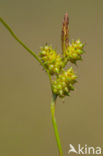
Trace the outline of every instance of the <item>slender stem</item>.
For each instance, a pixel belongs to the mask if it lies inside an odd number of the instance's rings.
[[[51,77],[48,70],[47,70],[42,62],[39,58],[35,53],[36,52],[34,52],[25,45],[16,35],[5,21],[0,17],[0,21],[4,26],[10,33],[15,40],[23,47],[37,60],[44,68],[48,74],[50,83],[51,83]]]
[[[10,25],[6,24],[6,23],[0,16],[0,21],[9,32],[16,41],[23,47],[37,60],[44,68],[48,74],[50,82],[51,85],[52,81],[51,76],[49,72],[45,67],[44,65],[36,54],[23,43],[15,34],[9,26]],[[51,108],[52,120],[55,134],[58,148],[60,156],[63,156],[61,145],[58,131],[56,123],[55,112],[55,104],[57,96],[54,94],[53,95],[51,104]]]
[[[0,21],[4,26],[10,33],[14,39],[18,42],[20,43],[18,44],[20,44],[34,57],[41,65],[41,62],[37,55],[30,49],[19,39],[8,25],[9,24],[5,24],[7,23],[0,17]]]
[[[59,151],[59,156],[63,156],[62,147],[61,146],[60,139],[57,126],[56,122],[55,111],[55,105],[57,96],[54,94],[52,96],[51,109],[52,121],[55,135],[58,149]]]

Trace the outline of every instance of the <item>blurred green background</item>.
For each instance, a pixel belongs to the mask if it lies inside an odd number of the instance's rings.
[[[73,66],[79,77],[78,82],[75,86],[75,91],[71,93],[71,96],[65,98],[64,104],[61,99],[58,99],[56,107],[56,114],[57,120],[61,141],[63,148],[64,156],[68,156],[69,143],[73,144],[75,147],[80,143],[81,145],[88,144],[88,146],[103,146],[103,68],[103,0],[85,0],[87,1],[79,0],[51,0],[53,1],[45,0],[0,0],[0,16],[8,23],[19,38],[38,54],[40,50],[40,46],[43,46],[46,42],[56,48],[61,54],[61,26],[65,12],[68,12],[70,20],[70,40],[79,38],[86,43],[85,48],[86,53],[83,57],[83,61],[78,63],[78,67]],[[0,22],[0,156],[32,156],[36,155],[49,156],[57,156],[58,152],[52,126],[50,110],[51,93],[47,74],[41,70],[43,69],[34,58],[14,40]]]

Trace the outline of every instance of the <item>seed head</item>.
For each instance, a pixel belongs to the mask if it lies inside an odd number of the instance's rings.
[[[53,50],[52,47],[45,45],[47,46],[45,46],[41,48],[40,56],[42,61],[47,69],[51,75],[55,74],[59,74],[61,70],[64,66],[64,64],[62,60],[62,58],[58,53],[57,55],[56,50]]]
[[[82,56],[83,52],[84,54],[84,49],[83,51],[84,44],[82,44],[80,40],[75,40],[77,41],[73,41],[72,44],[69,45],[66,51],[66,54],[67,60],[73,63],[76,63],[76,61],[81,60]]]
[[[62,51],[63,51],[62,55],[58,54],[51,46],[46,45],[43,47],[42,47],[39,55],[42,62],[49,73],[52,79],[52,75],[53,77],[53,79],[51,83],[52,88],[52,92],[58,96],[61,97],[69,96],[70,95],[70,91],[74,90],[74,83],[77,82],[77,77],[74,72],[71,66],[67,71],[65,71],[65,67],[69,61],[70,62],[76,64],[76,62],[82,58],[82,54],[84,53],[83,47],[84,49],[84,45],[80,40],[72,41],[71,45],[69,42],[69,30],[68,26],[69,24],[69,18],[67,12],[64,17],[64,20],[62,26],[62,32],[61,36],[62,44]],[[53,76],[54,74],[55,76]]]
[[[74,90],[73,84],[76,82],[77,77],[74,73],[72,67],[70,68],[66,71],[63,71],[63,73],[59,75],[56,79],[56,81],[55,79],[52,83],[52,91],[57,95],[61,97],[68,96],[71,90]]]

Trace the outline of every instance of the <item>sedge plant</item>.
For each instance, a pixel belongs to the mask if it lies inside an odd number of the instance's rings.
[[[63,153],[59,135],[56,121],[55,110],[55,106],[57,98],[58,97],[63,98],[66,96],[70,96],[70,92],[74,90],[74,85],[77,81],[77,77],[72,67],[69,67],[66,71],[65,67],[66,67],[68,63],[76,64],[77,62],[78,61],[82,59],[82,55],[84,52],[84,45],[79,39],[74,41],[74,39],[71,44],[69,41],[69,18],[67,12],[64,16],[63,25],[62,23],[61,39],[61,43],[62,53],[59,53],[58,55],[57,51],[47,44],[42,47],[41,48],[38,56],[34,51],[33,51],[26,46],[15,34],[6,22],[0,17],[0,21],[3,25],[10,33],[15,40],[31,54],[41,65],[47,73],[49,78],[51,89],[52,94],[51,107],[51,112],[52,122],[56,139],[59,155],[59,156],[63,156]]]

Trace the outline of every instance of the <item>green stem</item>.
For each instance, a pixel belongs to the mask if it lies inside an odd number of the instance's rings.
[[[44,65],[36,54],[30,49],[19,39],[8,25],[9,24],[5,24],[7,23],[0,17],[0,21],[9,32],[16,41],[23,47],[37,60],[44,68],[48,74],[50,82],[50,85],[52,83],[51,76],[49,72],[45,67]],[[51,104],[51,108],[52,120],[55,134],[58,148],[60,156],[63,156],[61,145],[58,131],[56,123],[55,112],[55,104],[57,96],[54,94],[53,95]]]
[[[55,135],[58,149],[59,151],[59,156],[63,156],[62,147],[61,146],[60,139],[57,126],[56,122],[55,111],[55,105],[57,96],[54,94],[52,96],[51,109],[52,121]]]
[[[15,40],[23,47],[37,60],[44,68],[48,74],[50,82],[51,84],[51,77],[48,70],[47,70],[42,62],[36,54],[23,43],[15,34],[6,22],[0,17],[0,21],[4,26],[10,33]]]
[[[9,24],[5,24],[7,23],[0,17],[0,21],[4,26],[10,33],[14,39],[18,42],[19,42],[19,44],[23,46],[36,60],[41,64],[41,61],[35,53],[30,49],[19,39],[8,25]]]

